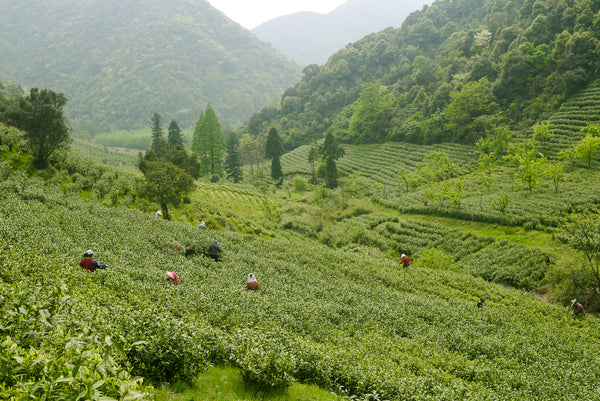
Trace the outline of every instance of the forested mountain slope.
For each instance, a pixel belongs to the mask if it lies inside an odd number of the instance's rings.
[[[68,98],[67,109],[73,125],[94,133],[103,132],[113,128],[124,129],[147,127],[153,112],[161,113],[166,122],[174,117],[182,128],[192,127],[209,100],[225,125],[233,127],[267,104],[300,77],[299,67],[216,10],[206,0],[172,1],[158,0],[50,0],[41,2],[34,0],[0,0],[0,47],[2,51],[0,66],[0,79],[30,87],[48,87]]]
[[[320,14],[312,12],[300,12],[276,18],[259,25],[251,31],[261,38],[270,43],[284,54],[302,65],[317,64],[324,64],[331,55],[349,43],[357,40],[368,34],[376,32],[388,27],[399,27],[409,13],[419,9],[425,4],[430,4],[431,0],[349,0],[328,14]]]
[[[512,130],[526,129],[538,121],[545,119],[567,99],[598,78],[599,59],[596,53],[600,35],[598,27],[600,2],[589,0],[439,0],[422,10],[412,13],[398,29],[389,29],[359,40],[333,55],[324,66],[311,65],[305,68],[302,81],[285,92],[279,107],[267,107],[251,117],[247,126],[249,133],[258,134],[273,125],[281,132],[288,150],[300,145],[309,136],[319,136],[331,129],[340,140],[356,143],[377,143],[391,140],[425,144],[450,141],[469,144],[504,123]]]

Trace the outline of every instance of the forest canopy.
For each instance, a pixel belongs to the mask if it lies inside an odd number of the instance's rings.
[[[255,136],[264,133],[271,125],[278,128],[287,151],[303,144],[311,136],[323,137],[325,132],[332,131],[340,141],[354,143],[404,141],[419,144],[429,144],[450,141],[472,145],[499,124],[505,124],[513,130],[523,130],[546,118],[569,97],[599,77],[600,1],[593,0],[439,0],[422,10],[412,13],[399,29],[390,29],[365,37],[333,55],[324,66],[310,65],[304,68],[302,81],[286,90],[278,107],[266,107],[252,116],[244,129]]]

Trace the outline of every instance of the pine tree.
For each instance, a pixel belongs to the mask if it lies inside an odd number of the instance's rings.
[[[234,183],[241,182],[243,178],[243,174],[241,156],[239,149],[239,139],[235,133],[231,133],[227,142],[227,154],[225,160],[225,170],[227,174],[227,179],[232,179]]]
[[[202,134],[202,124],[204,120],[204,111],[201,111],[200,115],[196,123],[192,140],[192,144],[191,148],[193,152],[196,152],[199,156],[203,156],[202,155],[200,150],[206,148],[202,145],[204,142],[204,138]]]
[[[318,171],[322,171],[321,176],[325,181],[327,187],[332,189],[337,187],[338,183],[338,179],[337,166],[335,161],[340,158],[345,154],[344,149],[338,145],[334,135],[330,132],[327,132],[324,142],[320,149],[322,157],[322,164]]]
[[[160,157],[162,154],[162,150],[164,138],[164,134],[162,128],[162,122],[161,117],[158,113],[154,113],[152,117],[152,140],[151,149]]]
[[[197,152],[201,159],[202,169],[202,174],[208,174],[219,175],[223,172],[221,162],[226,146],[225,139],[217,116],[214,110],[209,103],[204,113],[200,117],[196,125],[192,147],[193,150]]]
[[[180,129],[178,125],[174,119],[173,119],[170,124],[168,130],[168,142],[172,147],[179,146],[183,146],[184,142],[182,134]]]
[[[273,126],[269,131],[266,144],[265,155],[266,159],[271,159],[271,177],[278,185],[282,182],[283,174],[280,162],[280,157],[283,153],[283,147],[280,138],[276,129]]]

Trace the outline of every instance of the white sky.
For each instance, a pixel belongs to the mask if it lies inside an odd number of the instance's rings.
[[[332,11],[342,4],[347,0],[207,0],[212,6],[221,11],[231,19],[248,29],[252,29],[264,22],[280,16],[302,11],[312,11],[325,14]]]

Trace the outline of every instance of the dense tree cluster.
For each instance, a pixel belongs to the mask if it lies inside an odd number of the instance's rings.
[[[18,128],[24,131],[29,147],[33,154],[35,166],[39,168],[47,168],[49,157],[58,150],[68,146],[71,139],[65,118],[63,109],[67,101],[65,95],[46,89],[32,88],[29,94],[21,97],[15,96],[8,97],[0,96],[0,121]],[[2,88],[14,93],[14,87],[2,85]]]
[[[399,29],[390,29],[369,36],[334,54],[324,66],[310,65],[304,68],[302,80],[283,94],[280,106],[265,108],[250,118],[247,128],[251,134],[258,135],[273,125],[280,131],[285,149],[290,150],[304,143],[308,137],[331,131],[343,142],[366,143],[397,141],[425,144],[452,141],[471,145],[503,123],[513,130],[530,127],[534,122],[545,118],[567,98],[587,85],[600,75],[598,52],[600,41],[600,1],[593,0],[441,0],[410,15]]]
[[[169,206],[180,204],[184,196],[192,192],[194,188],[194,179],[200,177],[201,165],[196,153],[190,153],[184,148],[183,139],[176,121],[172,120],[169,126],[168,141],[164,136],[161,116],[156,112],[152,117],[152,145],[144,153],[140,152],[138,158],[138,168],[144,175],[145,181],[139,189],[140,194],[160,204],[164,218],[169,220]]]
[[[142,129],[147,127],[148,110],[160,110],[167,121],[175,117],[182,128],[192,128],[197,116],[195,112],[209,100],[220,111],[223,124],[232,127],[241,124],[253,113],[299,79],[301,68],[242,27],[233,23],[222,13],[204,1],[178,2],[140,2],[136,0],[71,1],[49,0],[41,8],[35,0],[3,0],[0,24],[2,28],[2,62],[0,66],[0,78],[29,86],[42,82],[49,87],[61,89],[69,98],[67,110],[74,128],[89,131],[92,136],[112,131]]]

